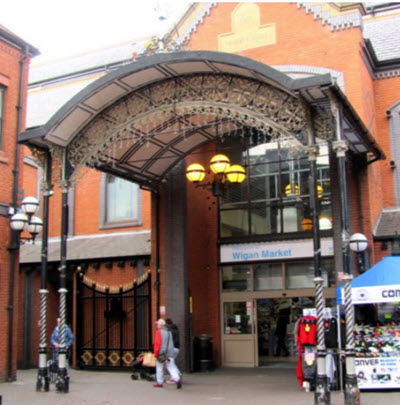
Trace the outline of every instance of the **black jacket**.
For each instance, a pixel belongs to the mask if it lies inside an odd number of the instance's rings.
[[[180,348],[179,337],[179,332],[178,327],[174,324],[170,324],[172,325],[168,325],[168,329],[169,329],[172,335],[174,346],[176,348]]]

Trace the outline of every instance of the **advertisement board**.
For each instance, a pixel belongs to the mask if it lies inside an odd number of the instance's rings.
[[[394,352],[396,353],[386,353],[388,357],[371,357],[355,358],[355,366],[359,389],[393,389],[400,388],[400,353]]]

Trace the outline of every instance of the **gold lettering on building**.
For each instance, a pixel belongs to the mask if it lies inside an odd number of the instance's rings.
[[[224,52],[229,52],[231,53],[262,46],[271,45],[276,43],[276,30],[275,23],[260,25],[260,10],[258,5],[254,3],[240,3],[234,10],[231,15],[232,27],[232,32],[218,35],[218,50]]]

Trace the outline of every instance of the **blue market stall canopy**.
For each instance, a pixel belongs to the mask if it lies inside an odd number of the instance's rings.
[[[384,258],[379,262],[364,273],[357,277],[351,282],[352,292],[352,300],[353,304],[379,303],[400,301],[400,256],[389,256]],[[342,285],[336,289],[336,294],[337,304],[340,305],[344,303],[344,289]]]

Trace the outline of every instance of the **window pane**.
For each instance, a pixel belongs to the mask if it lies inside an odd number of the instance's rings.
[[[254,265],[254,274],[255,290],[261,291],[259,290],[281,289],[283,288],[282,269],[280,264],[264,264],[260,264]]]
[[[287,288],[313,288],[314,286],[313,277],[314,279],[314,267],[312,261],[308,262],[287,263],[286,268]]]
[[[305,262],[287,263],[286,266],[286,276],[287,288],[314,288],[314,265],[313,261],[309,261]],[[330,287],[334,286],[335,282],[334,264],[333,259],[329,258],[330,259],[323,259],[321,262],[321,268],[322,276],[324,279],[324,283],[323,283],[325,287]]]
[[[322,275],[325,280],[324,286],[333,287],[336,285],[336,275],[334,262],[333,258],[326,258],[322,259],[321,264]]]
[[[252,334],[252,324],[253,322],[251,313],[252,309],[252,302],[229,302],[224,304],[224,334]]]
[[[249,266],[237,265],[232,266],[226,266],[222,267],[222,287],[224,291],[247,291],[251,290],[251,274]]]
[[[220,222],[221,226],[220,233],[221,237],[225,237],[238,236],[248,235],[249,232],[248,227],[248,210],[244,208],[242,209],[228,210],[224,210],[220,212]]]
[[[110,222],[117,221],[134,219],[138,218],[138,198],[139,188],[137,184],[109,175],[106,180],[107,184],[106,195],[106,222]]]
[[[256,207],[252,207],[251,212],[251,230],[252,234],[264,234],[277,233],[280,227],[279,220],[279,210],[277,206],[265,206],[259,205]]]

